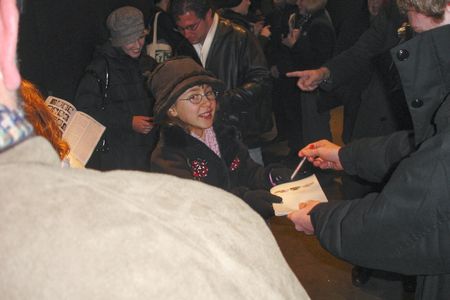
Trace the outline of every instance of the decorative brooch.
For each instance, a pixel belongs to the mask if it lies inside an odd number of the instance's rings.
[[[230,168],[231,171],[234,171],[239,168],[240,164],[240,160],[237,156],[231,163]]]
[[[208,165],[207,161],[203,159],[198,158],[195,160],[191,161],[191,164],[192,174],[194,178],[195,179],[199,180],[202,178],[207,177],[208,173]]]

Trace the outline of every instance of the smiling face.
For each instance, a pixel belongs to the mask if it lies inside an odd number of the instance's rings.
[[[189,11],[184,14],[180,15],[177,19],[176,24],[180,32],[192,45],[204,42],[211,26],[213,22],[213,14],[210,9],[206,14],[204,19],[198,18],[196,13],[192,11]]]
[[[121,46],[121,48],[126,54],[132,58],[137,58],[140,56],[144,43],[145,39],[145,35],[144,35],[139,38],[139,39],[132,43],[131,43]]]
[[[205,130],[213,126],[214,117],[216,110],[216,98],[211,96],[209,100],[205,95],[214,91],[209,85],[204,84],[200,86],[195,86],[187,90],[178,98],[176,102],[168,111],[169,117],[176,118],[182,122],[187,127],[188,131],[202,138]],[[203,96],[199,104],[191,103],[188,99],[196,95],[201,95]]]

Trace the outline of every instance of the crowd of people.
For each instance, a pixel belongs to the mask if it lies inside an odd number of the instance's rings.
[[[318,202],[313,199],[288,216],[297,230],[316,235],[323,246],[334,255],[354,264],[353,282],[356,286],[367,282],[371,268],[403,274],[418,299],[444,299],[450,296],[450,217],[448,128],[450,83],[450,0],[353,0],[342,3],[337,0],[276,0],[265,11],[260,1],[158,0],[147,21],[142,11],[132,6],[123,6],[112,11],[105,22],[110,36],[107,42],[96,47],[93,57],[78,85],[73,104],[105,126],[105,131],[86,166],[80,174],[56,168],[55,149],[61,162],[71,154],[38,91],[29,81],[21,80],[14,63],[18,21],[15,0],[0,0],[1,71],[0,76],[1,180],[8,197],[2,199],[2,230],[0,247],[9,253],[14,263],[3,269],[2,293],[13,298],[20,294],[11,288],[23,280],[36,256],[35,275],[28,281],[23,293],[31,293],[41,281],[38,274],[48,273],[42,295],[88,297],[116,283],[108,293],[118,295],[151,296],[155,292],[141,285],[135,276],[155,277],[144,268],[168,268],[165,251],[157,252],[162,265],[147,262],[156,251],[152,237],[170,247],[178,237],[177,245],[189,250],[183,259],[204,260],[177,230],[201,242],[212,258],[210,270],[224,285],[232,274],[214,267],[214,263],[234,262],[236,267],[261,262],[260,271],[274,264],[287,283],[283,292],[266,284],[275,276],[260,276],[251,289],[233,281],[239,297],[258,294],[266,298],[300,298],[308,297],[281,258],[266,226],[274,215],[272,204],[282,200],[269,192],[271,187],[309,174],[301,173],[291,179],[293,163],[306,156],[318,175],[324,170],[341,170],[345,201]],[[287,140],[291,153],[276,162],[263,161],[263,136],[274,127],[278,133],[273,142]],[[186,269],[198,274],[182,284],[193,293],[200,283],[216,287],[197,295],[217,297],[222,291],[193,262]],[[344,147],[331,143],[330,110],[337,105],[344,105]],[[51,280],[62,276],[61,267],[52,261],[52,246],[62,248],[58,257],[70,274],[61,283]],[[229,222],[238,222],[226,230],[229,239],[203,239],[201,228],[219,236]],[[77,271],[90,269],[89,274],[69,289],[64,289],[66,282],[76,281]],[[213,249],[230,250],[236,242],[237,256],[224,257]],[[159,218],[184,218],[188,214],[188,220],[169,225]],[[74,251],[81,252],[77,269],[69,263]],[[41,139],[31,138],[33,131],[52,142],[53,152]],[[30,240],[15,241],[15,235],[26,233]],[[103,268],[109,268],[113,275],[101,277]],[[37,203],[29,204],[30,192],[38,199]],[[131,259],[125,254],[134,249],[139,252]],[[218,210],[222,216],[208,215],[207,211]],[[101,260],[99,268],[91,266],[93,260]],[[272,254],[263,262],[257,260],[266,254]],[[26,165],[31,175],[25,175],[22,165]],[[145,172],[96,172],[124,170]],[[21,82],[21,98],[15,95]],[[249,246],[258,237],[263,241]],[[24,116],[19,98],[24,100]],[[83,290],[89,280],[95,283]],[[100,246],[90,244],[96,238]]]

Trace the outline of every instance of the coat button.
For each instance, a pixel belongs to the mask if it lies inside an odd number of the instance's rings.
[[[419,108],[423,106],[423,101],[419,99],[414,99],[416,100],[411,101],[411,106],[414,108]]]
[[[405,49],[399,49],[397,53],[397,57],[400,61],[404,61],[404,60],[408,59],[409,55],[409,52]]]

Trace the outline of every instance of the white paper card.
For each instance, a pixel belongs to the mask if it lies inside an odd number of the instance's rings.
[[[303,179],[278,185],[271,188],[270,192],[273,194],[282,198],[282,203],[276,203],[272,204],[275,212],[275,216],[283,216],[288,214],[293,211],[298,210],[299,203],[308,201],[309,200],[317,200],[321,202],[329,202],[321,187],[316,177],[313,173],[313,175]]]

